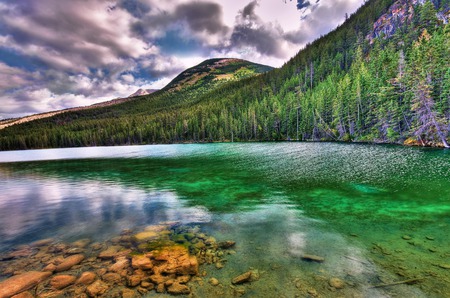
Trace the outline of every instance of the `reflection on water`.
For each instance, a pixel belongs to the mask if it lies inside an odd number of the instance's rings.
[[[311,287],[331,297],[340,295],[331,291],[328,280],[333,277],[345,280],[347,287],[366,297],[384,297],[394,295],[417,297],[439,297],[450,291],[448,270],[442,269],[450,256],[448,230],[450,223],[450,159],[447,151],[397,147],[364,145],[283,143],[279,144],[233,144],[145,146],[63,149],[0,153],[0,193],[0,251],[15,245],[49,237],[72,241],[86,237],[101,240],[119,235],[120,231],[173,220],[187,225],[198,225],[218,239],[234,239],[237,243],[236,256],[228,259],[227,266],[213,275],[221,280],[226,280],[253,267],[261,271],[261,280],[245,288],[247,297],[260,297],[264,293],[274,296],[296,296],[300,288]],[[380,289],[370,287],[381,283],[424,276],[426,280],[418,286],[402,285]],[[306,254],[325,258],[324,262],[308,262],[301,258]],[[30,160],[22,163],[9,163],[18,160]],[[199,297],[204,289],[198,288]]]

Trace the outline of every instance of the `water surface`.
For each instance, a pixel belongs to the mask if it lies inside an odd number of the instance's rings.
[[[256,143],[247,144],[166,145],[35,150],[0,153],[0,251],[5,251],[17,245],[49,237],[71,241],[88,237],[100,241],[118,234],[122,230],[168,221],[176,221],[189,225],[197,225],[218,239],[232,239],[237,241],[236,254],[228,258],[227,266],[221,270],[207,269],[208,275],[226,281],[252,267],[261,271],[261,279],[246,287],[246,297],[294,297],[302,286],[314,288],[324,297],[336,297],[349,294],[364,297],[391,297],[395,296],[426,297],[445,297],[450,291],[449,270],[438,266],[450,263],[450,241],[448,235],[450,220],[450,152],[445,150],[352,144],[322,143]],[[399,285],[377,289],[371,286],[417,277],[426,279],[415,285]],[[346,281],[347,289],[335,291],[327,283],[332,276]],[[326,258],[323,263],[306,262],[300,258],[305,254],[313,254]],[[208,295],[205,289],[198,288],[199,295]]]

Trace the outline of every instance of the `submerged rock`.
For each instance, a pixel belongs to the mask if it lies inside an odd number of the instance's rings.
[[[149,257],[148,257],[144,255],[135,255],[137,256],[133,256],[131,261],[132,267],[136,269],[149,270],[153,268],[153,264]]]
[[[402,239],[407,240],[411,240],[412,238],[412,237],[408,235],[404,235],[403,234]]]
[[[185,295],[190,293],[190,288],[184,284],[174,283],[167,288],[168,293],[175,295]]]
[[[109,288],[109,286],[105,283],[100,280],[98,280],[96,281],[86,288],[86,293],[91,297],[96,297],[101,295],[105,293]]]
[[[301,257],[303,260],[316,262],[321,263],[325,261],[325,258],[315,255],[305,254]]]
[[[219,242],[218,246],[220,247],[218,248],[226,249],[230,248],[234,246],[235,246],[236,242],[234,241],[222,241],[224,242]]]
[[[19,294],[13,296],[10,298],[34,298],[34,295],[32,294],[28,291],[27,292],[23,292]]]
[[[8,298],[15,295],[32,288],[50,276],[51,276],[51,272],[44,272],[30,271],[9,278],[1,282],[0,283],[0,298]]]
[[[252,271],[248,271],[232,279],[232,284],[240,284],[248,282],[250,282],[252,278]]]
[[[97,277],[95,273],[91,272],[88,271],[81,274],[81,275],[76,282],[76,284],[89,285],[93,283],[96,279]]]
[[[209,279],[209,283],[214,286],[220,285],[219,284],[219,283],[218,279],[217,279],[213,277]]]
[[[345,282],[342,280],[338,278],[331,278],[329,281],[329,285],[334,288],[339,289],[343,289],[345,286]]]
[[[76,281],[76,277],[75,276],[67,275],[59,275],[54,277],[53,277],[50,282],[50,285],[55,289],[60,290],[72,284]]]
[[[77,255],[73,255],[66,258],[58,265],[57,265],[55,270],[56,272],[60,272],[68,270],[74,266],[79,264],[80,263],[84,260],[85,256],[81,254],[75,254]]]

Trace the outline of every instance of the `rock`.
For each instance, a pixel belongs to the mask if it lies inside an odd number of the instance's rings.
[[[122,293],[122,298],[135,298],[137,297],[135,292],[133,290],[129,289],[123,289],[121,295]]]
[[[443,269],[450,269],[450,264],[438,264],[437,266]]]
[[[185,284],[189,282],[191,278],[191,276],[189,275],[183,275],[185,276],[181,276],[177,277],[176,282],[180,283],[181,284]]]
[[[73,255],[66,258],[58,265],[57,266],[55,270],[56,272],[60,272],[68,270],[74,266],[77,265],[83,261],[85,257],[81,254],[75,254],[77,255]]]
[[[149,240],[156,239],[160,236],[159,235],[157,232],[153,231],[143,231],[145,232],[141,232],[134,235],[134,239],[139,242],[147,241]]]
[[[138,286],[141,282],[142,278],[140,275],[130,275],[132,276],[127,276],[127,285],[130,287],[134,287]]]
[[[102,278],[105,282],[113,284],[120,284],[121,282],[121,278],[120,274],[116,273],[106,273],[106,274],[102,276]]]
[[[76,241],[72,243],[72,247],[73,245],[74,247],[83,249],[87,247],[91,242],[91,240],[86,238],[87,239],[81,239]]]
[[[28,292],[23,292],[19,294],[13,296],[10,298],[34,298],[34,295],[27,291]]]
[[[45,268],[44,266],[43,271],[55,272],[54,271],[56,270],[57,266],[52,263],[50,264],[48,264]]]
[[[112,259],[119,254],[120,251],[124,249],[123,248],[122,246],[110,246],[105,250],[99,253],[98,258],[103,259]]]
[[[218,246],[220,247],[218,248],[226,249],[230,248],[234,246],[235,246],[236,242],[234,241],[222,241],[224,242],[219,242]]]
[[[156,271],[168,274],[187,275],[198,275],[198,262],[196,256],[190,256],[188,251],[186,247],[180,246],[171,246],[163,249],[159,254],[155,256],[155,260],[161,262],[155,270]]]
[[[325,258],[319,256],[307,254],[305,254],[301,257],[303,260],[310,261],[321,263],[325,261]]]
[[[433,241],[435,238],[431,236],[426,236],[426,239],[429,240]]]
[[[82,273],[81,275],[76,282],[76,284],[85,285],[89,285],[93,283],[96,279],[97,277],[95,273],[87,271],[87,272]]]
[[[75,276],[67,275],[60,275],[53,277],[50,282],[50,284],[54,289],[59,290],[60,290],[72,284],[76,281],[76,277]]]
[[[130,263],[128,259],[124,257],[120,258],[114,264],[110,266],[108,270],[112,272],[116,272],[116,273],[120,272],[129,267]]]
[[[75,254],[79,254],[84,253],[84,250],[80,248],[71,248],[67,250],[66,249],[65,253],[71,255]]]
[[[140,285],[142,285],[140,286],[149,290],[151,290],[155,288],[155,285],[152,283],[146,281],[142,281]]]
[[[338,278],[331,278],[329,281],[329,285],[334,288],[339,289],[341,289],[345,287],[345,282],[342,280]]]
[[[40,247],[49,245],[54,242],[54,239],[50,238],[46,239],[44,239],[36,241],[30,244],[30,246],[35,247]]]
[[[169,280],[170,278],[170,276],[165,276],[157,274],[155,274],[150,276],[150,281],[156,284],[163,284]]]
[[[44,272],[30,271],[9,278],[1,282],[0,283],[0,298],[5,298],[13,296],[27,290],[31,289],[50,276],[51,276],[51,272]]]
[[[165,290],[165,286],[162,282],[161,284],[158,284],[156,288],[156,292],[159,293],[163,293]]]
[[[406,240],[410,240],[413,238],[407,235],[403,235],[402,238],[402,239]]]
[[[240,284],[248,282],[250,282],[252,277],[252,271],[248,271],[248,272],[242,274],[232,279],[232,284]]]
[[[213,277],[209,279],[209,283],[214,286],[215,286],[219,285],[219,281],[215,278]]]
[[[223,263],[219,262],[218,261],[215,265],[216,268],[218,269],[222,269],[224,267]]]
[[[232,290],[234,290],[234,296],[238,296],[239,297],[245,295],[245,288],[241,287],[236,287]]]
[[[171,286],[170,285],[167,289],[168,293],[172,294],[173,295],[186,295],[190,293],[190,289],[188,286],[174,282]]]
[[[91,297],[96,297],[104,294],[109,288],[109,286],[105,283],[100,280],[97,280],[86,288],[86,293]]]
[[[147,256],[143,255],[136,255],[134,256],[133,256],[131,261],[132,267],[136,269],[149,270],[153,268],[153,264],[151,260]]]

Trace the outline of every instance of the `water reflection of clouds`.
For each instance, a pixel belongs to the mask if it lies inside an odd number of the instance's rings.
[[[205,208],[186,206],[185,202],[178,197],[176,193],[170,191],[146,190],[118,185],[107,184],[100,181],[68,181],[56,179],[37,180],[33,178],[11,179],[2,179],[2,194],[0,198],[0,251],[6,242],[20,242],[58,235],[66,237],[75,237],[83,235],[106,237],[110,234],[118,233],[123,229],[157,223],[163,221],[176,221],[184,223],[199,222],[207,222],[211,220],[211,216]]]

